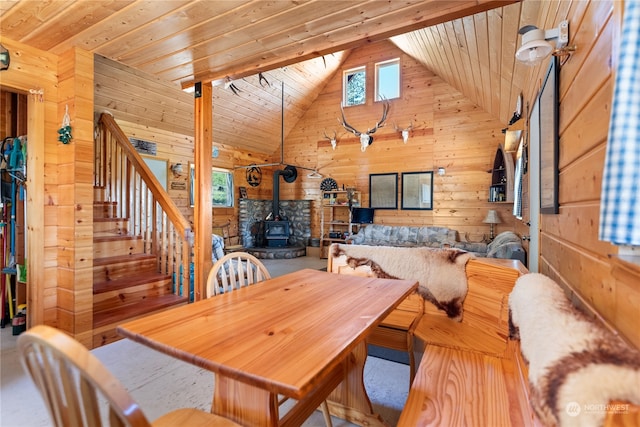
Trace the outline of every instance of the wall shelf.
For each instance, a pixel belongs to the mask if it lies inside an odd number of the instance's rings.
[[[488,201],[495,203],[512,203],[514,200],[514,161],[511,152],[505,151],[503,144],[499,144],[494,158],[493,167],[490,171],[491,175],[491,184],[489,188],[489,196]]]

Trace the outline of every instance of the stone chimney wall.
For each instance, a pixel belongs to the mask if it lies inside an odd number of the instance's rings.
[[[264,200],[248,199],[239,199],[239,235],[242,240],[243,246],[248,248],[256,246],[256,233],[260,230],[259,222],[264,221],[271,212],[273,207],[273,199]],[[290,222],[291,230],[291,235],[289,239],[289,245],[297,245],[308,246],[311,235],[311,200],[279,200],[280,215],[284,215]]]

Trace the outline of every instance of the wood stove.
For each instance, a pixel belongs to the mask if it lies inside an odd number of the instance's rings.
[[[290,234],[290,224],[288,220],[273,221],[266,220],[264,223],[264,236],[267,242],[267,247],[286,247]]]

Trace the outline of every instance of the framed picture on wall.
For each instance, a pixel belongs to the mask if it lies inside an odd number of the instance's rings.
[[[402,173],[402,188],[401,209],[408,210],[433,210],[433,171],[428,172],[412,172]]]
[[[552,57],[548,71],[539,95],[539,126],[540,148],[540,212],[544,214],[559,214],[558,192],[559,178],[558,163],[559,155],[559,94],[558,83],[559,69],[557,57]]]
[[[154,175],[165,190],[167,190],[168,174],[168,160],[164,159],[160,159],[143,156],[142,157],[144,161],[151,170]]]
[[[398,177],[398,173],[387,173],[383,174],[369,174],[369,187],[370,195],[369,193],[370,206],[371,208],[380,209],[397,209]]]

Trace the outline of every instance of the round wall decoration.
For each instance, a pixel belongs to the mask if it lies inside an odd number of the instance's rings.
[[[256,166],[252,166],[252,167],[247,168],[246,175],[246,179],[248,184],[253,187],[259,186],[261,182],[262,177],[262,173],[260,168]]]
[[[322,180],[320,187],[321,191],[326,191],[337,190],[338,186],[335,180],[334,179],[329,177]]]

